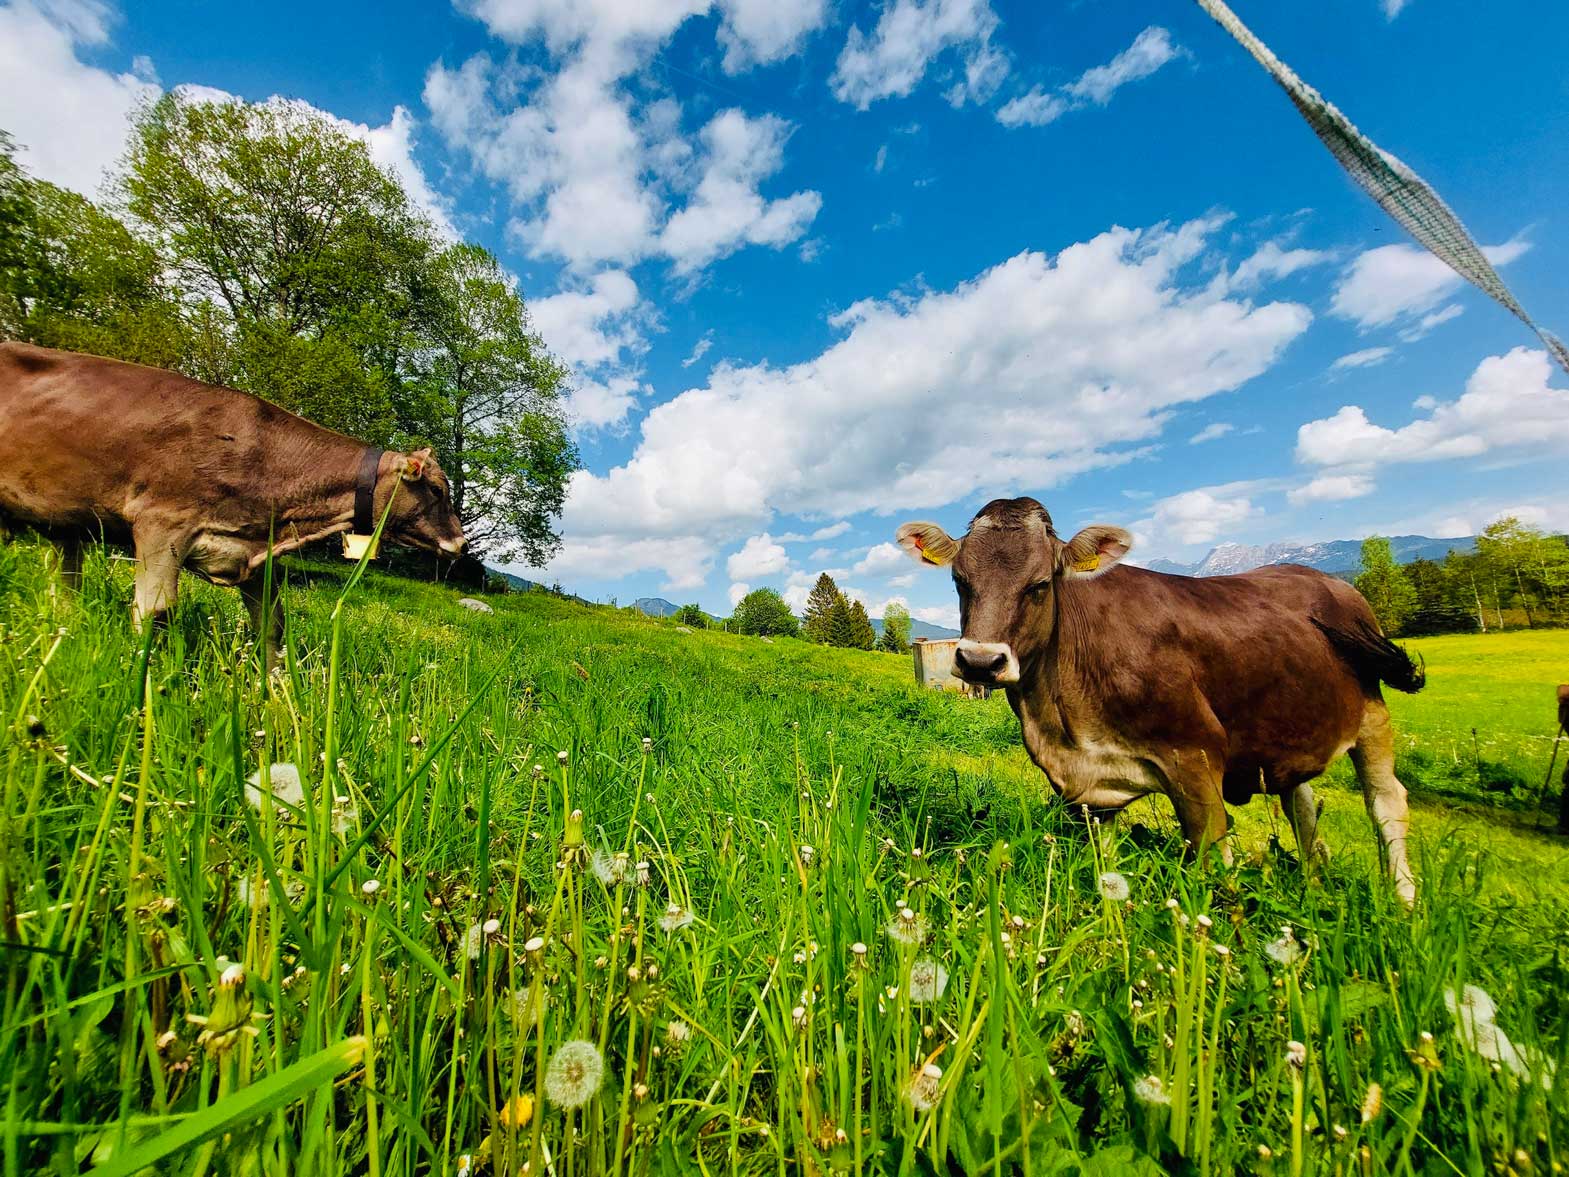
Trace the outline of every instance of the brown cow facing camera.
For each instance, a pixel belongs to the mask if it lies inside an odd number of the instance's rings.
[[[1021,724],[1027,752],[1066,803],[1114,811],[1149,793],[1169,796],[1190,849],[1199,854],[1226,835],[1226,804],[1241,804],[1260,791],[1282,796],[1306,864],[1324,851],[1317,837],[1317,808],[1309,782],[1341,753],[1350,753],[1397,892],[1408,906],[1416,894],[1407,855],[1408,814],[1405,790],[1394,774],[1393,734],[1379,683],[1410,692],[1423,686],[1423,671],[1381,633],[1369,606],[1353,587],[1314,569],[1281,564],[1231,576],[1192,579],[1119,564],[1133,540],[1124,529],[1094,524],[1064,543],[1043,506],[1030,497],[986,504],[958,541],[932,523],[906,523],[896,532],[899,544],[922,563],[951,567],[960,602],[962,631],[954,671],[968,682],[1003,687]]]
[[[67,579],[80,578],[82,542],[96,538],[132,544],[136,558],[134,614],[137,623],[159,618],[173,606],[182,567],[216,584],[239,587],[271,668],[283,627],[277,600],[264,620],[260,569],[270,551],[278,555],[351,528],[368,534],[392,500],[385,539],[457,558],[468,546],[443,473],[427,448],[409,454],[386,452],[302,419],[255,396],[138,364],[5,342],[0,345],[0,435],[8,442],[0,471],[0,521],[37,527],[61,544]]]

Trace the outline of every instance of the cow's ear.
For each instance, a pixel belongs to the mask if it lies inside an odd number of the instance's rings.
[[[943,566],[952,562],[959,552],[960,543],[947,534],[939,525],[927,522],[910,522],[899,527],[896,534],[897,544],[915,559],[925,564]]]
[[[415,482],[423,478],[427,466],[432,459],[432,451],[428,447],[413,452],[405,458],[402,470],[402,476],[406,481]]]
[[[1105,525],[1090,525],[1079,532],[1063,548],[1061,553],[1062,575],[1069,578],[1097,577],[1119,562],[1132,547],[1132,534],[1122,528]]]

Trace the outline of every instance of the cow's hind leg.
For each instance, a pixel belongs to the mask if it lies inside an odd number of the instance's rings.
[[[274,580],[270,594],[265,593],[266,577],[259,573],[240,583],[239,589],[246,605],[256,639],[263,651],[265,668],[269,674],[279,666],[279,651],[283,635],[283,616],[280,585]],[[270,600],[264,600],[264,596],[270,596]]]
[[[1402,901],[1408,906],[1414,904],[1415,888],[1406,848],[1409,824],[1406,790],[1394,774],[1393,734],[1387,708],[1381,698],[1367,701],[1358,737],[1349,753],[1362,785],[1367,810],[1380,839],[1388,872]]]
[[[1310,785],[1304,782],[1292,790],[1285,808],[1294,833],[1304,871],[1311,873],[1312,869],[1328,861],[1329,855],[1328,848],[1317,833],[1318,805]]]

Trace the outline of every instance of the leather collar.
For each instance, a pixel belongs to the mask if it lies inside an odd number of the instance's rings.
[[[354,507],[353,534],[370,536],[376,525],[374,514],[374,496],[380,459],[385,451],[377,447],[366,447],[362,455],[357,476]]]

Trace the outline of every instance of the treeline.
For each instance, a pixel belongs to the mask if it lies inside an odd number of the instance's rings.
[[[907,610],[896,602],[885,606],[883,633],[880,639],[861,601],[850,599],[827,573],[821,573],[806,601],[802,634],[805,639],[832,646],[870,650],[876,648],[892,653],[905,653],[909,648],[910,618]]]
[[[453,499],[473,544],[491,557],[540,564],[554,552],[567,479],[579,463],[564,415],[566,373],[533,330],[516,284],[485,248],[447,238],[414,204],[395,177],[375,166],[364,144],[303,103],[200,102],[171,92],[139,113],[120,172],[108,179],[104,206],[27,174],[12,140],[0,130],[0,336],[170,368],[199,379],[250,391],[330,428],[391,448],[432,445],[451,480]]]
[[[1569,536],[1545,533],[1509,515],[1493,523],[1478,537],[1474,553],[1451,552],[1441,561],[1422,559],[1402,566],[1395,562],[1387,538],[1371,537],[1363,542],[1360,572],[1355,582],[1388,634],[1410,636],[1569,624]]]

